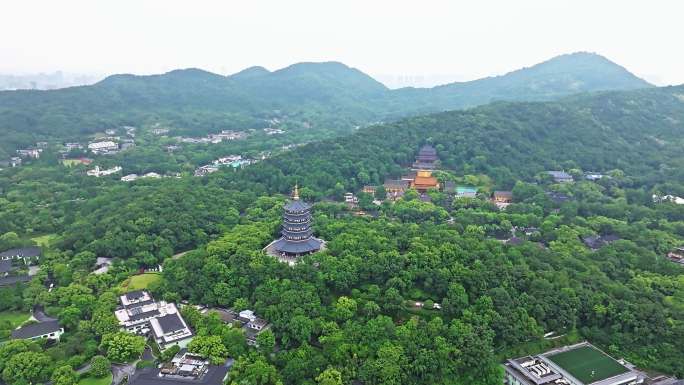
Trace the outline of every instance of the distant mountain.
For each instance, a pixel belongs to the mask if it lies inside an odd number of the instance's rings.
[[[579,53],[561,56],[535,66],[500,76],[424,89],[410,88],[391,90],[362,72],[338,62],[300,63],[272,72],[262,67],[252,67],[227,77],[196,69],[175,70],[165,74],[151,76],[113,75],[93,85],[46,91],[0,91],[0,158],[5,157],[17,147],[30,145],[38,140],[82,139],[85,135],[124,125],[137,126],[160,122],[186,133],[202,133],[230,128],[239,129],[263,125],[263,119],[284,113],[291,119],[306,121],[307,137],[318,138],[350,132],[352,127],[380,120],[387,120],[412,114],[470,107],[498,100],[547,100],[575,93],[611,89],[620,90],[646,87],[650,85],[609,60],[595,54]]]
[[[537,101],[550,100],[558,97],[575,93],[611,90],[626,90],[651,87],[649,83],[637,77],[622,67],[600,55],[581,52],[556,57],[536,65],[511,72],[504,75],[465,82],[458,82],[427,89],[419,89],[407,88],[396,90],[394,95],[399,101],[396,105],[403,106],[411,102],[416,111],[427,112],[465,108],[485,104],[498,100],[518,100]]]

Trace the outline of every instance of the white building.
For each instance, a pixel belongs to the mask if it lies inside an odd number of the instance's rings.
[[[22,157],[26,157],[30,158],[37,159],[40,157],[40,153],[42,152],[42,149],[22,149],[16,151],[19,156]]]
[[[94,170],[89,170],[85,173],[89,176],[93,176],[98,177],[110,175],[121,171],[123,169],[119,166],[116,166],[112,168],[103,170],[98,166],[96,166]]]
[[[128,174],[130,175],[123,176],[121,179],[121,181],[128,182],[134,181],[138,179],[140,177],[136,174]]]
[[[162,301],[156,302],[148,292],[143,290],[138,290],[120,296],[121,307],[115,311],[115,315],[122,329],[131,333],[142,335],[151,334],[159,346],[163,350],[173,345],[177,345],[184,349],[192,339],[193,333],[180,314],[175,304]]]
[[[110,152],[117,151],[119,148],[118,144],[112,141],[99,141],[101,142],[96,142],[88,144],[88,149],[96,154],[102,154]]]

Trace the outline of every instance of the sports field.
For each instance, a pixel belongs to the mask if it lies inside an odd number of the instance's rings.
[[[591,346],[583,346],[569,351],[547,356],[546,357],[570,374],[585,384],[589,384],[627,372],[629,370],[613,359]]]

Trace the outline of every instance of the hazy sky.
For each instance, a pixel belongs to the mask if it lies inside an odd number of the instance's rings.
[[[25,73],[60,70],[71,72],[108,74],[126,72],[141,74],[164,72],[176,68],[197,67],[224,74],[232,73],[249,66],[260,65],[272,70],[300,61],[340,61],[384,80],[396,75],[422,76],[428,79],[453,79],[466,80],[503,73],[539,62],[559,54],[580,51],[597,52],[622,65],[636,74],[658,84],[684,84],[684,1],[578,0],[503,0],[499,1],[383,0],[306,1],[288,0],[208,1],[144,0],[1,0],[0,9],[0,73]]]

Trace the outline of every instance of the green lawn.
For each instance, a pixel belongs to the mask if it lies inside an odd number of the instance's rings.
[[[10,321],[13,328],[15,328],[23,323],[29,319],[30,313],[26,312],[12,311],[5,311],[0,313],[0,321]]]
[[[584,383],[588,384],[599,381],[627,372],[628,370],[616,361],[595,348],[590,346],[584,346],[578,348],[548,356],[546,357],[555,363],[576,378]]]
[[[81,379],[78,383],[78,385],[110,385],[112,381],[112,374],[110,373],[109,375],[101,378],[91,377],[86,377]]]
[[[161,278],[160,274],[156,273],[147,273],[133,276],[128,279],[122,283],[122,287],[129,291],[136,290],[146,289],[152,284],[159,281]]]
[[[50,243],[51,242],[58,237],[57,236],[56,234],[47,234],[43,235],[30,238],[39,246],[44,247],[49,247]]]

